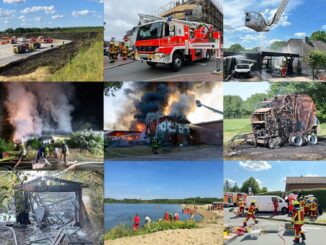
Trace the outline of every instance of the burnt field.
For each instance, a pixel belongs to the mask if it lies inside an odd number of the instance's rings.
[[[95,76],[91,78],[86,74],[91,72],[87,70],[92,68],[92,66],[86,64],[85,60],[92,63],[99,63],[98,57],[96,55],[100,56],[102,51],[98,48],[103,45],[97,45],[102,39],[103,34],[99,31],[93,31],[89,32],[63,32],[58,33],[54,32],[46,33],[47,36],[50,36],[56,40],[69,40],[70,43],[66,43],[58,47],[55,47],[46,51],[26,57],[26,55],[21,54],[15,55],[23,57],[0,68],[0,80],[5,81],[37,81],[54,80],[71,81],[85,79],[97,81],[102,80],[103,74],[101,77],[98,73],[94,73]],[[73,77],[66,76],[61,75],[61,78],[52,78],[60,69],[64,69],[70,63],[76,63],[78,60],[84,60],[85,65],[83,69],[80,64],[80,71],[75,72],[80,74],[80,79]],[[89,49],[94,49],[93,54],[95,55],[85,54],[89,58],[77,57],[82,53],[86,53]],[[32,34],[25,34],[26,37],[39,35],[42,33],[34,33]],[[74,70],[78,70],[77,66]],[[86,75],[82,76],[84,72]]]
[[[271,149],[266,147],[260,146],[256,148],[251,144],[244,144],[239,146],[235,149],[231,149],[225,148],[224,155],[225,160],[287,160],[326,160],[326,137],[320,137],[317,145],[306,145],[299,147],[288,145],[283,146],[278,148]]]

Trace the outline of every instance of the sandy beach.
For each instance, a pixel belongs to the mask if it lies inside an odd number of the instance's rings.
[[[124,238],[113,240],[105,241],[105,245],[119,245],[123,244],[125,245],[144,244],[148,245],[152,244],[163,245],[168,245],[172,244],[179,245],[189,245],[187,244],[200,245],[223,244],[223,211],[208,211],[207,209],[208,205],[201,205],[203,206],[198,206],[197,213],[202,216],[202,220],[198,223],[199,227],[195,229],[186,229],[170,230],[158,232],[146,235]],[[194,206],[188,206],[191,208]],[[188,207],[184,205],[183,207]]]

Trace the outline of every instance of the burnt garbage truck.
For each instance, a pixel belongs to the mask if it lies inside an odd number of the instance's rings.
[[[288,144],[296,146],[301,146],[305,144],[310,144],[314,145],[318,143],[317,130],[318,132],[318,120],[316,116],[316,107],[312,98],[305,94],[288,94],[284,95],[280,95],[270,99],[266,99],[260,103],[259,108],[254,111],[251,116],[251,122],[253,133],[253,142],[255,146],[262,145],[273,148]]]

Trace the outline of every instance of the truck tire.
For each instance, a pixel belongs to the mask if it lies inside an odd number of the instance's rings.
[[[182,67],[184,62],[184,59],[182,55],[178,53],[176,53],[173,55],[172,62],[170,65],[170,68],[175,71],[179,71]]]
[[[157,63],[153,62],[147,61],[147,65],[149,65],[151,67],[156,67],[157,65]]]
[[[284,215],[288,213],[288,209],[285,207],[283,207],[281,211],[282,214]]]

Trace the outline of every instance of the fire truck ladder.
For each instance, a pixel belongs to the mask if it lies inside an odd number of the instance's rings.
[[[275,24],[277,24],[284,12],[287,5],[289,1],[290,0],[282,0],[282,1],[275,14],[272,20],[270,21],[265,21],[265,25],[269,27]]]

